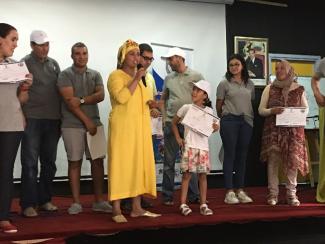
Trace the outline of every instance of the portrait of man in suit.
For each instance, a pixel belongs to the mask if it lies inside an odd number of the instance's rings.
[[[264,72],[263,63],[261,59],[257,57],[256,56],[256,50],[252,48],[248,50],[248,56],[246,59],[246,63],[250,78],[257,79],[264,79]]]

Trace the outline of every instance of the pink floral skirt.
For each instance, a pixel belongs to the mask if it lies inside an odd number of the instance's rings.
[[[210,168],[211,168],[210,164],[209,155],[209,151],[198,149],[187,147],[186,146],[183,150],[181,162],[181,171],[184,172],[205,173],[206,173],[210,172]]]

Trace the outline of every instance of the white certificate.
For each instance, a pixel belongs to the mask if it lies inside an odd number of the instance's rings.
[[[106,153],[107,144],[105,136],[104,127],[102,126],[98,126],[97,128],[97,132],[96,134],[92,136],[88,131],[87,134],[87,142],[89,150],[91,157],[92,160],[105,157]]]
[[[304,127],[306,124],[306,120],[307,112],[305,107],[286,107],[282,113],[276,115],[276,126],[296,127]]]
[[[197,106],[193,105],[192,105],[187,112],[184,117],[181,123],[189,127],[193,130],[202,134],[206,136],[210,136],[213,132],[213,129],[212,124],[215,123],[219,123],[219,121],[218,117],[210,113]]]
[[[0,83],[14,83],[26,80],[26,75],[30,73],[29,72],[25,63],[26,62],[17,62],[15,63],[4,63],[0,64]]]
[[[160,116],[161,117],[153,118],[151,117],[152,134],[153,135],[158,135],[162,136],[163,134],[163,123],[162,119],[164,119]]]

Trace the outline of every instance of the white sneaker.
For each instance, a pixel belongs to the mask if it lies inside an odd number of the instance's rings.
[[[27,208],[23,210],[23,216],[31,218],[32,217],[37,217],[38,215],[38,214],[35,208],[33,207],[27,207]]]
[[[268,205],[275,206],[278,202],[278,197],[277,196],[269,195],[267,201]]]
[[[92,210],[96,212],[101,212],[112,213],[112,206],[106,201],[101,201],[99,202],[94,202],[92,205]]]
[[[233,191],[229,191],[226,195],[224,201],[225,203],[230,204],[238,204],[240,201],[239,200],[236,196],[236,195]]]
[[[250,203],[254,201],[245,193],[245,192],[241,190],[242,191],[237,192],[237,197],[241,204],[242,203]]]
[[[300,201],[299,201],[297,196],[295,195],[293,196],[287,196],[287,203],[292,206],[298,206],[300,205]]]
[[[68,207],[68,212],[70,215],[74,215],[78,214],[82,212],[82,208],[81,204],[77,203],[72,203],[70,207],[69,209]]]
[[[40,206],[40,209],[46,211],[52,212],[53,211],[57,211],[58,209],[59,208],[52,203],[50,202],[48,202]]]

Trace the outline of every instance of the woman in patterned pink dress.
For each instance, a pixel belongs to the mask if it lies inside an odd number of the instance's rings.
[[[264,127],[262,136],[261,161],[267,162],[268,176],[268,187],[269,193],[267,203],[270,205],[276,205],[278,202],[279,189],[278,168],[279,164],[282,163],[284,172],[286,179],[286,199],[288,204],[294,206],[299,206],[300,202],[296,194],[297,178],[298,169],[302,175],[308,174],[308,166],[307,155],[304,132],[304,127],[284,127],[276,126],[276,115],[282,113],[285,107],[305,107],[307,112],[304,114],[308,114],[308,104],[303,86],[299,85],[296,80],[296,76],[293,68],[287,60],[282,60],[276,63],[276,79],[264,89],[259,107],[259,114],[265,117]]]

